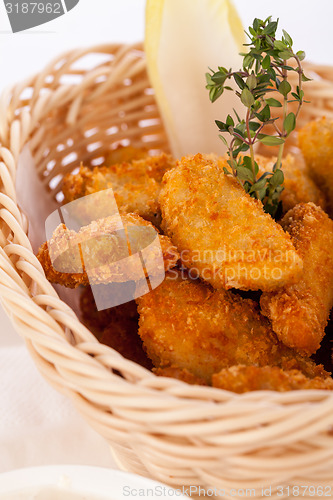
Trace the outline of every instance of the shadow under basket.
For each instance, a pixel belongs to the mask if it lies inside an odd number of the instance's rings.
[[[147,148],[151,154],[168,150],[168,142],[148,79],[142,45],[106,45],[65,53],[36,76],[8,90],[0,100],[0,294],[3,305],[18,331],[24,338],[37,367],[50,384],[70,398],[89,424],[109,442],[121,468],[154,478],[175,487],[198,486],[225,491],[225,498],[239,498],[230,492],[231,488],[256,490],[256,496],[261,496],[262,488],[272,488],[271,498],[286,498],[277,492],[276,486],[333,487],[333,393],[313,390],[282,393],[260,391],[239,395],[218,389],[188,385],[177,380],[157,377],[144,368],[124,358],[116,351],[98,342],[75,314],[75,304],[69,304],[47,280],[34,252],[43,238],[45,218],[62,202],[61,183],[63,175],[77,167],[81,161],[86,165],[101,165],[107,153],[120,145]],[[314,79],[308,86],[307,97],[311,100],[300,116],[300,124],[316,117],[333,117],[333,68],[309,65],[306,70]],[[318,498],[313,489],[304,489],[303,498]]]

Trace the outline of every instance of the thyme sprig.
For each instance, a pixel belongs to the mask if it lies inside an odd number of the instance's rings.
[[[218,71],[205,74],[211,102],[215,102],[226,90],[234,91],[231,87],[226,85],[227,80],[233,79],[237,87],[236,94],[246,108],[246,117],[242,120],[234,109],[235,119],[229,114],[225,122],[216,120],[220,133],[230,133],[231,139],[229,143],[224,136],[219,136],[228,149],[228,164],[231,170],[224,168],[225,174],[234,176],[250,196],[261,200],[265,211],[275,217],[280,205],[280,196],[283,190],[284,175],[282,169],[282,163],[285,141],[295,128],[297,119],[304,100],[303,82],[310,80],[305,75],[301,64],[305,57],[304,51],[293,52],[293,39],[284,29],[281,41],[276,38],[278,20],[273,22],[271,16],[264,20],[254,19],[253,25],[246,34],[251,41],[244,46],[249,47],[249,51],[241,54],[243,58],[243,67],[238,72],[218,66]],[[266,172],[258,178],[259,166],[255,160],[254,147],[259,141],[267,146],[279,146],[278,156],[271,172]],[[294,89],[288,80],[290,72],[298,72],[298,85]],[[273,118],[271,108],[283,107],[282,118]],[[268,124],[274,127],[274,135],[265,133],[265,128]],[[289,105],[293,102],[298,102],[296,112],[289,112]],[[283,103],[271,96],[276,91],[283,97]],[[294,66],[290,65],[289,60],[295,60]],[[247,151],[251,152],[249,156],[244,155]]]

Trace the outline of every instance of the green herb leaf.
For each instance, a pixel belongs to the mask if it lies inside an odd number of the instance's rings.
[[[222,94],[224,90],[223,87],[219,88],[215,88],[217,87],[210,89],[209,96],[212,103],[214,103]]]
[[[238,73],[236,73],[232,76],[234,76],[234,79],[239,88],[242,90],[246,87],[246,85],[241,77]]]
[[[225,82],[228,76],[220,72],[218,72],[211,76],[211,78],[212,82],[218,85],[223,85]]]
[[[284,180],[284,175],[282,170],[280,169],[279,169],[275,171],[273,175],[269,181],[269,185],[273,188],[275,188],[283,184]]]
[[[278,88],[278,90],[282,95],[286,97],[288,94],[292,89],[291,85],[290,84],[287,80],[283,80],[280,84]]]
[[[268,136],[268,135],[260,139],[260,143],[261,141],[264,145],[271,146],[277,146],[283,144],[284,144],[285,140],[283,138],[275,136]]]
[[[262,65],[263,69],[268,70],[266,69],[270,68],[271,63],[271,59],[269,55],[266,55],[262,62]]]
[[[257,18],[255,18],[253,22],[253,27],[255,34],[258,30],[260,25],[260,20]]]
[[[228,130],[228,126],[226,125],[227,124],[221,121],[217,120],[215,122],[218,127],[220,131],[226,131]]]
[[[286,41],[290,48],[293,44],[293,41],[289,34],[283,29],[283,34]]]
[[[277,100],[273,98],[266,98],[265,100],[267,104],[271,107],[282,107],[282,104]]]
[[[211,74],[207,72],[205,75],[206,79],[207,86],[210,85],[214,85],[214,83],[212,79],[212,75]]]
[[[261,124],[259,122],[251,121],[250,123],[249,121],[249,126],[250,130],[255,132],[260,128]]]
[[[220,133],[219,136],[219,137],[225,145],[226,146],[228,147],[228,145],[227,141],[224,136],[223,137]]]
[[[295,99],[296,101],[300,101],[300,99],[299,95],[293,92],[291,94]]]
[[[276,40],[274,43],[274,48],[278,50],[278,51],[282,51],[287,50],[288,47],[287,46],[284,42]]]
[[[253,74],[251,74],[247,79],[246,83],[250,91],[256,88],[257,84],[257,79],[255,75]]]
[[[248,88],[246,87],[242,90],[241,99],[242,103],[247,107],[249,108],[250,107],[254,104],[255,100],[252,94]]]
[[[271,116],[270,112],[270,108],[268,104],[263,108],[263,109],[261,113],[262,119],[263,122],[267,122],[270,118]]]
[[[266,186],[267,182],[266,179],[262,179],[256,182],[256,183],[252,185],[251,192],[258,191],[262,189]]]
[[[312,81],[312,79],[307,77],[303,72],[302,77],[302,81],[305,82]]]
[[[262,32],[262,34],[270,35],[274,35],[277,29],[278,22],[269,22],[267,26],[266,26]]]
[[[283,125],[285,130],[288,136],[295,128],[296,126],[296,118],[295,114],[291,112],[291,113],[288,114],[284,121],[284,123]]]
[[[249,54],[244,57],[243,66],[245,69],[247,68],[251,69],[253,65],[255,60],[254,57]]]
[[[286,60],[290,59],[291,55],[292,55],[290,51],[286,50],[285,51],[279,52],[279,57],[284,60]]]
[[[244,167],[251,171],[252,171],[252,161],[251,157],[247,156],[244,156],[243,159],[243,163]]]
[[[305,59],[306,55],[307,54],[303,51],[299,51],[297,52],[296,53],[296,54],[299,60],[302,61]]]
[[[252,184],[253,180],[253,172],[246,168],[247,167],[238,166],[237,169],[237,174],[240,179],[244,181],[249,180]]]
[[[230,114],[229,116],[228,114],[227,120],[226,118],[226,123],[227,127],[234,127],[235,124],[233,119]]]
[[[238,121],[241,122],[241,120],[236,110],[235,109],[234,107],[233,109],[234,113]]]
[[[276,83],[276,80],[277,76],[275,71],[274,68],[271,67],[267,69],[267,73],[271,80]]]

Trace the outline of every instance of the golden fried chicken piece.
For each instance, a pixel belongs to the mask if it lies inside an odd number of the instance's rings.
[[[148,294],[136,299],[140,316],[139,325],[139,335],[143,341],[145,350],[155,366],[163,368],[175,365],[181,369],[185,369],[209,384],[212,375],[227,367],[238,364],[263,366],[270,365],[280,366],[286,369],[300,369],[310,377],[318,371],[313,362],[298,355],[278,341],[267,319],[261,315],[257,303],[248,299],[244,299],[230,291],[214,289],[198,280],[191,280],[184,270],[180,271],[175,268],[169,272],[161,285]]]
[[[281,195],[283,213],[285,213],[298,204],[304,202],[304,203],[311,202],[319,206],[324,210],[326,209],[326,203],[324,195],[311,178],[308,173],[308,170],[302,156],[296,157],[290,154],[289,154],[283,159],[282,168],[284,175],[284,189]],[[259,175],[261,175],[265,172],[271,172],[277,158],[270,158],[259,155],[256,155],[256,160],[259,167]]]
[[[224,174],[222,167],[211,155],[206,157],[199,154],[195,156],[183,158],[176,167],[165,174],[162,184],[160,199],[163,221],[162,225],[163,229],[180,251],[183,264],[187,267],[196,269],[201,278],[207,281],[216,288],[236,288],[244,290],[263,290],[270,291],[298,280],[302,269],[302,262],[295,250],[290,238],[270,216],[264,212],[261,202],[253,199],[237,184],[236,180]]]
[[[176,164],[170,155],[162,154],[158,156],[135,160],[130,163],[121,163],[103,167],[96,167],[92,170],[82,166],[78,174],[65,176],[63,182],[63,191],[66,203],[97,192],[111,188],[118,207],[121,213],[136,213],[159,227],[161,222],[161,215],[158,200],[160,186],[164,173]],[[105,217],[106,208],[109,204],[109,197],[107,193],[94,208],[96,218]]]
[[[298,139],[299,145],[307,165],[309,174],[320,188],[326,197],[328,206],[328,214],[333,217],[333,119],[322,118],[322,119],[310,122],[298,132]]]
[[[138,321],[139,317],[135,301],[131,301],[102,311],[98,311],[95,302],[93,294],[90,287],[86,287],[83,291],[80,297],[80,307],[82,315],[82,321],[88,327],[101,343],[113,348],[126,358],[139,364],[149,369],[152,369],[152,364],[146,355],[143,349],[142,342],[138,334]],[[105,287],[105,294],[109,293],[108,287]],[[104,287],[104,285],[99,285],[99,287]]]
[[[285,371],[278,367],[266,366],[261,367],[253,366],[238,365],[221,370],[218,374],[214,374],[212,378],[212,383],[214,387],[238,393],[243,393],[251,391],[265,390],[282,392],[294,390],[308,390],[312,389],[323,390],[333,390],[333,380],[330,376],[310,378],[306,376],[299,370],[287,370]]]
[[[158,234],[152,224],[135,214],[124,214],[120,217],[113,216],[95,221],[76,232],[68,229],[62,223],[55,231],[50,241],[43,244],[40,249],[37,256],[43,267],[47,278],[51,282],[65,285],[70,288],[75,288],[80,285],[96,284],[121,283],[129,281],[141,282],[144,278],[142,268],[141,259],[137,252],[143,251],[147,270],[149,264],[149,275],[158,276],[164,275],[164,269],[167,270],[175,266],[179,258],[179,254],[168,237]],[[163,259],[160,259],[162,249]]]
[[[291,236],[295,246],[304,263],[302,278],[298,283],[283,288],[275,292],[263,294],[260,301],[262,312],[271,320],[272,326],[278,337],[285,345],[296,349],[300,352],[309,355],[313,353],[320,347],[320,343],[325,334],[324,330],[328,322],[330,311],[333,305],[333,222],[321,208],[311,203],[298,205],[286,214],[281,223],[283,227]]]
[[[191,385],[207,385],[205,381],[201,378],[197,377],[187,370],[186,369],[182,369],[176,366],[172,366],[164,368],[156,368],[152,371],[158,376],[170,378],[174,378],[183,382],[185,382]]]

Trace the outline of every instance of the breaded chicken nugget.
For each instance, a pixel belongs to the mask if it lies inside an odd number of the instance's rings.
[[[66,203],[70,202],[76,199],[104,190],[111,188],[119,209],[123,213],[137,213],[145,219],[150,221],[155,225],[159,227],[161,222],[161,217],[158,199],[160,190],[160,186],[164,173],[176,164],[170,155],[162,154],[161,155],[133,161],[129,163],[114,164],[106,167],[96,167],[92,170],[88,168],[81,166],[79,173],[65,176],[63,183],[63,191]],[[100,200],[99,205],[93,208],[97,219],[105,215],[105,205],[109,204],[107,195]]]
[[[261,202],[250,197],[236,181],[223,173],[222,166],[211,157],[199,155],[183,158],[176,167],[165,174],[162,185],[160,200],[163,221],[162,225],[163,229],[180,251],[183,264],[187,267],[196,269],[201,277],[217,288],[236,288],[244,290],[264,290],[269,291],[298,280],[302,269],[302,261],[296,252],[290,238],[272,218],[264,212]]]
[[[213,386],[222,389],[231,391],[237,393],[243,393],[251,391],[266,390],[283,392],[293,390],[317,389],[318,390],[333,390],[333,380],[330,376],[322,377],[317,376],[311,379],[298,370],[285,371],[277,367],[267,366],[262,367],[239,365],[227,368],[218,373],[213,375],[212,380]]]
[[[152,369],[152,364],[146,355],[143,349],[142,342],[138,334],[138,320],[139,318],[135,301],[131,301],[102,311],[98,311],[95,302],[93,294],[90,287],[86,287],[83,291],[80,297],[80,305],[83,323],[90,329],[100,342],[116,350],[126,358],[139,364],[149,369]],[[105,287],[105,293],[109,293],[108,287]],[[104,285],[99,285],[99,287],[104,287]]]
[[[157,233],[151,223],[134,214],[124,214],[120,217],[113,216],[93,222],[87,226],[82,227],[78,232],[67,229],[65,225],[58,226],[49,242],[44,243],[40,248],[37,256],[44,269],[47,279],[51,282],[65,285],[70,288],[75,288],[80,285],[96,284],[121,283],[131,280],[136,281],[142,280],[142,264],[137,252],[144,249],[145,255],[145,264],[149,263],[149,275],[158,276],[177,264],[179,254],[167,236],[159,235],[159,245],[156,239]],[[160,259],[162,250],[163,260]],[[129,260],[129,255],[134,257]]]
[[[214,289],[198,280],[190,280],[186,274],[174,269],[169,272],[161,285],[148,294],[136,299],[140,316],[139,325],[139,334],[144,344],[144,348],[156,367],[177,366],[210,383],[212,375],[227,367],[238,364],[263,366],[275,365],[290,369],[300,369],[309,376],[317,371],[314,363],[298,355],[278,341],[267,320],[260,313],[258,305],[251,300],[242,298],[230,291]]]
[[[320,188],[326,197],[328,206],[328,214],[333,217],[333,119],[323,118],[310,122],[298,132],[298,139],[299,145],[305,159],[308,168],[308,172]]]
[[[281,194],[282,208],[284,214],[299,203],[313,202],[324,210],[326,209],[326,203],[324,195],[309,175],[305,162],[301,156],[296,157],[290,154],[289,154],[282,160],[282,168],[284,175],[284,189]],[[259,175],[261,175],[265,172],[271,172],[276,159],[265,157],[260,155],[256,155],[256,160],[259,167]]]
[[[263,294],[260,301],[262,312],[271,320],[272,326],[278,337],[284,344],[308,355],[312,354],[320,347],[320,343],[325,334],[324,330],[328,322],[330,311],[333,305],[333,222],[321,208],[316,206],[312,203],[298,205],[286,214],[281,223],[284,228],[291,236],[295,246],[304,263],[302,278],[298,283],[283,288],[275,292]]]

